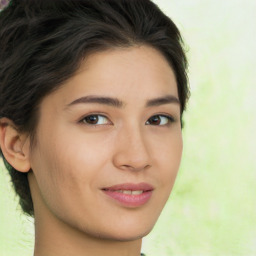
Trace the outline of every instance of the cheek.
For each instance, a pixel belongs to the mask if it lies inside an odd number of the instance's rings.
[[[41,137],[42,138],[34,152],[33,157],[34,160],[32,165],[40,187],[45,191],[51,191],[55,190],[54,194],[67,194],[72,193],[81,189],[85,190],[88,187],[97,186],[97,181],[101,171],[109,158],[107,147],[102,146],[102,143],[95,142],[95,138],[84,136],[76,136],[71,133],[59,131],[58,133],[52,135],[49,139]]]
[[[81,202],[90,202],[88,196],[91,196],[91,188],[95,186],[95,172],[93,172],[96,167],[97,162],[90,158],[90,150],[85,151],[79,150],[75,150],[70,144],[68,147],[64,147],[65,143],[60,145],[56,139],[54,143],[43,143],[35,152],[33,164],[33,169],[36,179],[38,185],[38,189],[43,201],[47,207],[49,209],[62,219],[66,216],[73,215],[72,210],[76,211],[79,206],[82,208]],[[63,138],[61,142],[66,142]]]
[[[153,155],[155,156],[154,161],[157,162],[158,167],[159,167],[155,177],[156,179],[159,178],[161,179],[161,185],[162,187],[170,192],[171,189],[174,183],[176,176],[178,172],[181,160],[183,147],[183,144],[181,131],[177,131],[176,133],[171,134],[164,139],[161,143],[159,143],[157,147],[154,147],[154,153]]]
[[[178,169],[181,159],[182,154],[183,146],[182,134],[180,129],[176,129],[172,132],[166,132],[166,134],[159,136],[159,134],[153,135],[150,136],[150,147],[152,151],[151,155],[154,161],[163,166],[170,167],[168,168]]]

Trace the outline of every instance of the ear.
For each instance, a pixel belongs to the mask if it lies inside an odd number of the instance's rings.
[[[3,154],[8,163],[14,168],[18,171],[23,172],[27,172],[30,170],[29,151],[30,141],[28,135],[23,134],[19,132],[12,121],[7,118],[1,118],[0,121],[0,146]]]

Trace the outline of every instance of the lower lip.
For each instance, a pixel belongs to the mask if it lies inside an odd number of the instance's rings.
[[[141,194],[137,195],[127,194],[119,193],[121,192],[107,190],[103,190],[104,193],[110,197],[114,199],[123,205],[129,207],[138,207],[143,205],[147,203],[151,197],[153,191],[146,191]]]

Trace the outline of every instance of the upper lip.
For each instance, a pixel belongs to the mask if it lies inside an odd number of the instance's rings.
[[[134,184],[136,183],[130,183],[118,184],[108,187],[103,188],[103,190],[111,190],[109,191],[123,190],[140,191],[151,191],[155,188],[153,186],[147,183],[141,182],[143,183]]]

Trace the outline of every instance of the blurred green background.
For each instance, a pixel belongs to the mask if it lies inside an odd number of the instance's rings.
[[[173,19],[180,29],[185,40],[189,64],[189,73],[191,92],[191,98],[185,115],[184,142],[184,151],[182,165],[175,186],[168,202],[153,231],[143,240],[143,251],[149,256],[215,256],[219,255],[232,256],[238,255],[249,256],[256,256],[256,109],[256,8],[256,0],[227,0],[223,1],[205,0],[155,0],[161,9]],[[33,254],[33,220],[22,215],[5,170],[0,163],[0,256],[28,256]]]

